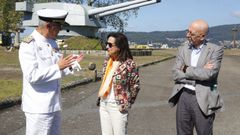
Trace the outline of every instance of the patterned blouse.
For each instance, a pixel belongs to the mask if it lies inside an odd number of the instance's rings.
[[[120,62],[119,66],[114,73],[113,78],[113,84],[115,99],[116,100],[118,105],[119,105],[119,111],[122,112],[129,111],[127,110],[131,108],[131,106],[134,102],[140,89],[140,84],[138,68],[136,66],[135,62],[131,59],[127,59],[126,61],[122,62]],[[107,57],[104,62],[103,67],[103,75],[105,74],[107,63],[109,59],[109,57]]]

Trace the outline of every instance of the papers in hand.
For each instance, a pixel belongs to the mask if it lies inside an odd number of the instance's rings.
[[[82,69],[80,65],[77,61],[75,61],[71,64],[73,65],[71,66],[73,70],[80,71]]]

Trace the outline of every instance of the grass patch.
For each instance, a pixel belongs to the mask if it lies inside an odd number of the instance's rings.
[[[18,50],[13,50],[15,51],[9,52],[5,51],[5,48],[1,46],[0,47],[0,62],[1,60],[0,64],[0,68],[11,67],[20,67],[20,64],[18,58]]]
[[[22,92],[22,81],[17,79],[15,80],[0,80],[0,101],[1,101],[14,98],[19,97],[20,97],[20,96]]]
[[[68,45],[68,49],[71,50],[77,50],[75,49],[80,50],[100,50],[102,49],[101,45],[101,41],[98,39],[93,38],[89,38],[78,36],[80,37],[72,37],[66,40],[65,43],[66,44]]]
[[[224,51],[224,55],[229,55],[240,56],[240,49],[225,49]]]
[[[80,80],[84,78],[84,77],[80,75],[78,76],[72,75],[68,75],[70,76],[65,76],[61,81],[62,84],[66,84],[75,80]]]
[[[80,62],[82,68],[87,69],[88,69],[88,66],[90,62],[97,64],[96,65],[96,69],[99,70],[97,71],[102,70],[102,65],[104,61],[104,56],[100,55],[97,56],[89,54],[85,54],[87,55],[84,55],[84,57],[83,61]]]
[[[164,59],[164,58],[171,57],[176,55],[175,52],[176,54],[176,49],[167,49],[165,50],[153,50],[152,52],[152,56],[134,56],[134,59],[138,66],[139,65],[140,65],[151,62]]]

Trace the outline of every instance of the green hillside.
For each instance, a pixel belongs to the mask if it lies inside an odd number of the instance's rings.
[[[179,39],[183,38],[183,40],[186,36],[186,34],[185,30],[181,30],[183,31],[163,31],[145,32],[126,32],[126,34],[129,40],[133,42],[135,42],[139,44],[148,44],[146,43],[151,42],[156,43],[154,42],[166,43],[173,46],[178,45],[179,45],[179,42],[174,43],[171,39]],[[217,43],[220,41],[222,41],[226,40],[231,41],[233,38],[232,34],[232,30],[233,28],[237,28],[240,32],[240,24],[232,24],[230,25],[225,25],[210,27],[208,38],[210,42]],[[240,37],[238,37],[238,40],[240,40]],[[238,35],[240,35],[239,33]]]
[[[79,50],[101,50],[102,48],[101,44],[102,44],[100,39],[88,38],[79,36],[77,37],[72,37],[68,39],[65,40],[65,44],[69,45],[68,46],[68,48],[66,49],[71,50],[76,50],[74,49]],[[62,46],[61,47],[62,49]]]

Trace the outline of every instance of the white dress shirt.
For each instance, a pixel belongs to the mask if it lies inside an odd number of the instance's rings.
[[[202,51],[201,52],[203,45],[203,44],[198,48],[196,48],[192,46],[191,49],[192,47],[191,60],[191,65],[192,67],[196,67],[198,62],[198,60]],[[187,88],[195,91],[196,90],[195,86],[188,84],[186,84],[183,86]]]

